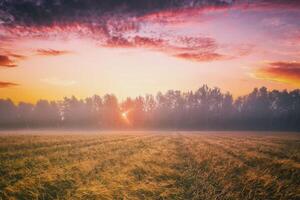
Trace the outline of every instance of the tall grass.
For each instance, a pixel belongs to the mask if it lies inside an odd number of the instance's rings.
[[[45,132],[6,134],[1,132],[0,141],[0,199],[290,199],[300,199],[300,135],[287,133],[278,134],[223,132],[140,132],[72,133],[61,132],[53,133]]]

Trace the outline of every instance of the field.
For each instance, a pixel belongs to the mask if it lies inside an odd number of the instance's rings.
[[[150,132],[80,132],[23,131],[19,132],[0,132],[0,199],[143,199],[262,199],[300,199],[300,134],[290,133],[252,132]]]

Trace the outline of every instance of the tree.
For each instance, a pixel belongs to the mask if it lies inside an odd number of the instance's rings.
[[[234,100],[230,93],[224,93],[218,88],[210,88],[206,85],[204,85],[194,92],[190,91],[184,93],[178,90],[170,90],[164,93],[159,92],[155,97],[152,95],[140,96],[133,99],[129,98],[120,103],[114,95],[108,94],[103,97],[97,95],[83,99],[78,99],[73,96],[70,98],[66,97],[61,101],[54,101],[40,100],[35,104],[20,102],[17,107],[10,99],[0,99],[0,128],[35,127],[83,127],[122,128],[126,127],[135,128],[159,128],[182,129],[255,129],[290,130],[300,130],[300,90],[286,91],[288,90],[278,91],[279,90],[268,91],[266,87],[256,88],[247,95],[241,96]]]

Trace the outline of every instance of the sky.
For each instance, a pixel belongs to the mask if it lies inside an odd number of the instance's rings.
[[[101,95],[112,93],[121,99],[148,94],[155,94],[159,91],[164,92],[171,88],[186,91],[195,90],[204,84],[231,92],[234,97],[247,94],[255,87],[265,86],[270,89],[289,90],[300,88],[300,1],[292,0],[149,0],[0,0],[0,98],[9,98],[16,102],[35,102],[39,99],[56,100],[72,95],[83,98],[96,94]]]

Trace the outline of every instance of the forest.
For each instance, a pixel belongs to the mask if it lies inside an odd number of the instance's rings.
[[[0,99],[0,129],[45,128],[86,128],[109,129],[163,129],[186,130],[277,130],[300,131],[300,89],[289,91],[285,90],[281,91],[275,90],[269,91],[266,87],[256,88],[247,95],[233,98],[232,94],[223,92],[218,88],[211,88],[206,85],[204,85],[195,91],[184,92],[177,90],[170,90],[164,93],[159,92],[155,95],[147,95],[134,98],[129,98],[120,102],[114,94],[107,94],[103,96],[96,95],[83,99],[79,99],[74,96],[55,101],[40,100],[35,104],[23,102],[16,104],[11,99]]]

